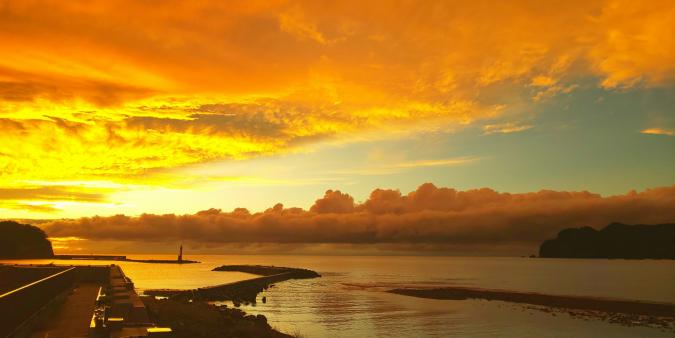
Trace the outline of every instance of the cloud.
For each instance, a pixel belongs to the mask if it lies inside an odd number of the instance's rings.
[[[295,15],[288,13],[283,13],[279,15],[279,23],[281,31],[287,32],[296,36],[301,39],[309,39],[321,44],[325,44],[327,43],[326,39],[321,32],[320,33],[314,25],[301,18],[299,18],[297,14]]]
[[[133,0],[93,1],[82,4],[45,0],[24,2],[6,1],[0,3],[0,124],[0,184],[20,180],[98,180],[103,179],[151,181],[150,175],[196,163],[288,153],[321,141],[347,142],[370,136],[387,137],[397,133],[452,129],[501,116],[505,103],[486,98],[488,92],[501,88],[536,90],[535,101],[573,90],[575,81],[592,77],[605,89],[671,85],[675,77],[673,27],[675,8],[671,1],[573,1],[551,4],[536,4],[526,1],[504,4],[490,2],[434,3],[345,1],[329,3],[309,1],[235,1],[163,2],[162,6]],[[505,126],[485,132],[519,131],[529,126]]]
[[[32,187],[10,188],[0,188],[0,200],[31,200],[52,201],[73,200],[87,202],[102,202],[106,200],[106,196],[100,189],[96,190],[92,189],[84,190],[73,187],[63,186],[45,186],[41,187]]]
[[[649,128],[641,130],[640,133],[645,134],[656,135],[660,135],[671,136],[675,135],[675,131],[674,131],[670,129],[666,129],[655,127],[657,128]]]
[[[347,194],[343,193],[339,191],[327,190],[323,198],[317,200],[314,204],[310,209],[311,212],[315,212],[320,214],[325,213],[348,213],[353,212],[355,208],[354,201],[353,197]]]
[[[0,188],[0,209],[5,209],[24,210],[37,213],[54,213],[60,210],[57,206],[64,203],[106,203],[111,189],[107,188],[101,188],[72,186],[44,185],[42,186],[24,186],[8,188]]]
[[[135,116],[115,115],[114,110],[93,114],[82,113],[65,117],[49,115],[32,118],[0,118],[0,181],[27,180],[57,181],[70,180],[113,180],[152,183],[154,173],[191,164],[230,159],[244,159],[295,151],[308,143],[356,133],[377,130],[380,134],[399,129],[415,116],[435,121],[443,120],[447,122],[464,118],[467,107],[440,107],[417,108],[397,114],[381,113],[356,117],[348,115],[340,105],[324,106],[321,110],[299,102],[293,103],[266,99],[244,104],[215,104],[165,108],[164,104],[145,105],[134,108]],[[410,133],[416,130],[415,126],[407,128]]]
[[[519,124],[508,122],[509,123],[497,124],[490,124],[482,126],[483,134],[486,135],[500,133],[502,134],[519,132],[531,129],[534,126],[527,124]]]
[[[440,159],[426,160],[418,160],[402,162],[395,165],[395,167],[400,168],[411,168],[426,167],[447,166],[451,166],[468,164],[474,162],[479,159],[475,157],[459,157],[457,158]]]
[[[352,175],[389,175],[417,168],[436,167],[445,167],[467,165],[477,162],[481,158],[473,156],[434,159],[423,159],[402,161],[398,161],[383,157],[371,160],[374,164],[366,165],[365,167],[356,169],[347,169],[330,171],[329,174],[333,176]]]
[[[37,213],[55,213],[61,210],[53,205],[54,204],[48,203],[42,204],[26,203],[10,201],[0,201],[0,208],[5,209],[24,210]]]
[[[675,186],[651,189],[640,192],[632,191],[624,195],[604,197],[588,192],[563,192],[544,190],[538,192],[514,194],[497,192],[487,188],[463,191],[447,188],[439,188],[427,182],[405,196],[397,190],[375,189],[364,203],[358,204],[346,193],[330,190],[308,210],[297,208],[285,208],[280,203],[263,212],[252,213],[242,208],[227,213],[218,209],[205,210],[192,215],[167,214],[163,215],[145,214],[135,217],[123,215],[52,221],[41,225],[51,237],[75,237],[97,241],[136,241],[143,242],[184,241],[214,245],[222,245],[236,243],[329,244],[425,246],[431,251],[453,246],[474,247],[527,245],[533,247],[541,241],[554,235],[562,228],[584,226],[600,227],[612,222],[653,224],[675,221]]]

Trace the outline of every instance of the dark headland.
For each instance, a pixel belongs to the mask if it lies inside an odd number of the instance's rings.
[[[547,240],[540,245],[539,257],[552,258],[595,258],[618,259],[675,259],[675,224],[643,225],[629,225],[618,223],[613,223],[600,230],[589,227],[563,229],[556,238]]]
[[[47,236],[41,229],[31,225],[18,223],[13,221],[4,221],[0,223],[0,258],[7,259],[20,259],[43,258],[49,258],[53,257],[53,251],[51,243],[47,238]]]

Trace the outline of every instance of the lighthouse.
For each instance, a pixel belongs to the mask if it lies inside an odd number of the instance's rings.
[[[177,261],[180,263],[182,263],[183,259],[182,257],[183,255],[183,248],[182,243],[180,246],[179,253]]]

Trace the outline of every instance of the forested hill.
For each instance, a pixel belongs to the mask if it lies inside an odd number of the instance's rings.
[[[600,230],[589,227],[563,229],[556,238],[547,240],[540,245],[539,257],[562,258],[608,258],[631,259],[675,259],[675,224],[645,225],[629,225],[618,223],[613,223]]]
[[[47,236],[41,229],[31,225],[18,223],[13,221],[4,221],[0,223],[0,259],[27,258],[48,258],[53,256],[53,251],[51,243],[47,238]]]

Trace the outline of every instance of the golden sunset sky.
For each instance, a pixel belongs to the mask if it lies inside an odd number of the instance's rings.
[[[241,207],[260,212],[278,203],[308,209],[329,189],[347,192],[357,207],[377,188],[401,190],[403,196],[426,182],[462,190],[485,188],[523,194],[540,190],[591,191],[599,196],[625,196],[675,184],[675,4],[671,1],[325,1],[0,1],[0,211],[5,218],[50,219],[143,214],[191,214],[211,208],[230,210]]]

